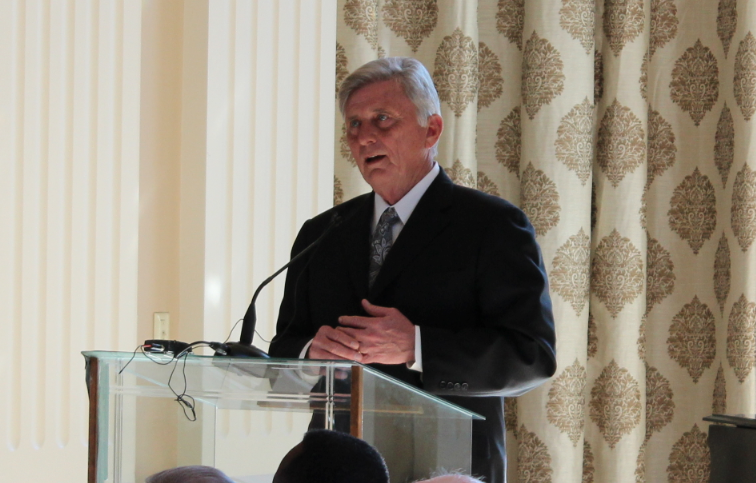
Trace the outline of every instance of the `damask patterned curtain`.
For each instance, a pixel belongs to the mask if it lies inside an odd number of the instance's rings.
[[[507,404],[509,482],[709,482],[708,424],[701,418],[712,413],[756,413],[756,269],[753,242],[756,235],[756,172],[749,165],[756,96],[756,10],[744,0],[339,0],[337,83],[363,63],[381,56],[413,56],[426,63],[441,97],[445,129],[437,159],[454,181],[508,199],[523,208],[534,224],[549,272],[558,333],[558,372],[547,385]],[[337,125],[334,203],[368,191],[348,151],[340,116]]]

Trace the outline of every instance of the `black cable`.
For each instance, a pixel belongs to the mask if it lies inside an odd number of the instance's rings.
[[[272,341],[268,340],[267,340],[261,336],[261,334],[255,328],[255,333],[257,334],[258,338],[262,340],[267,343],[269,343]]]
[[[227,338],[223,343],[227,343],[230,339],[232,335],[233,332],[238,324],[243,321],[243,318],[238,320],[237,321],[231,329]],[[270,343],[270,340],[266,340],[260,333],[256,328],[254,332],[258,337],[260,339],[267,343]]]
[[[139,350],[143,348],[143,345],[138,345],[135,349],[132,355],[132,356],[126,364],[119,370],[118,374],[120,375],[125,369],[133,360],[134,359],[137,352]]]
[[[189,344],[180,352],[174,355],[167,361],[163,362],[152,356],[150,352],[145,352],[144,345],[137,346],[128,362],[118,371],[119,376],[134,359],[137,351],[141,350],[142,354],[153,363],[164,366],[174,363],[174,366],[170,374],[167,382],[167,386],[175,396],[185,416],[189,421],[193,422],[197,419],[195,410],[196,404],[194,398],[187,394],[188,384],[186,373],[186,362],[189,354],[192,348],[197,347],[206,346],[212,348],[216,348],[219,344],[215,342],[201,341],[196,341]],[[184,381],[184,387],[180,395],[172,386],[172,379],[179,361],[183,357],[182,374]],[[187,411],[187,410],[191,411],[191,417]]]
[[[188,385],[186,377],[186,360],[188,356],[188,352],[184,349],[179,355],[174,358],[175,362],[167,383],[168,387],[176,397],[176,400],[179,404],[186,418],[191,422],[196,421],[195,401],[193,397],[186,394]],[[172,386],[172,379],[179,361],[182,356],[183,358],[182,373],[184,381],[184,389],[180,395]],[[187,412],[188,408],[191,412],[191,418]]]
[[[228,336],[224,342],[223,342],[224,344],[228,342],[229,341],[231,337],[233,332],[238,324],[243,321],[243,318],[240,319],[236,321],[236,322],[231,329]]]

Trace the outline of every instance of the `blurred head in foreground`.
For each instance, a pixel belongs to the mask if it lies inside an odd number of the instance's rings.
[[[146,478],[145,483],[235,483],[230,479],[223,472],[215,468],[206,466],[183,466],[162,471]]]
[[[446,474],[434,477],[426,480],[422,480],[415,483],[485,483],[480,480],[476,478],[466,475],[454,473],[455,474]]]
[[[306,433],[302,442],[293,448],[283,459],[273,479],[274,483],[389,483],[389,474],[383,459],[376,449],[364,441],[347,434],[328,430],[314,430]]]

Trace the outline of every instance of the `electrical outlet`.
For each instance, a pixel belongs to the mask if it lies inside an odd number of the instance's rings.
[[[155,312],[153,315],[153,338],[155,339],[170,340],[170,316],[168,312]]]

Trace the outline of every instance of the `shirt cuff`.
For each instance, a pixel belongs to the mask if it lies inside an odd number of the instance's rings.
[[[312,344],[314,339],[311,339],[304,347],[302,351],[301,351],[299,355],[299,359],[305,359],[306,357],[307,352]]]
[[[407,363],[408,369],[419,372],[423,373],[422,362],[422,355],[421,344],[420,327],[415,324],[415,361],[411,363]]]
[[[314,385],[318,383],[322,376],[305,372],[300,364],[300,368],[296,370],[296,372],[302,380],[309,384]],[[299,359],[306,359],[307,352],[309,349],[314,339],[311,339],[304,347],[299,355]]]

